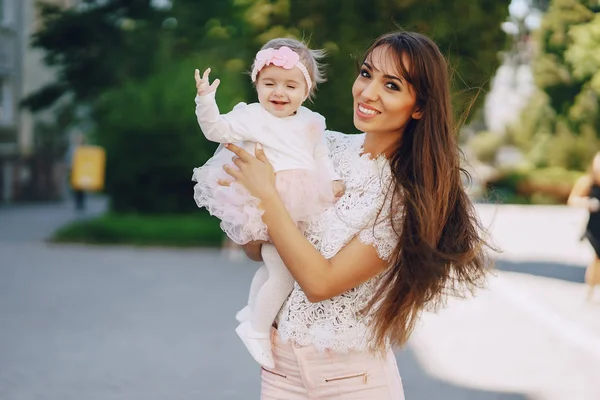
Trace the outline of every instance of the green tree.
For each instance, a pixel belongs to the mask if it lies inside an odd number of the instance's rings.
[[[111,197],[111,210],[120,212],[167,213],[189,211],[196,208],[191,196],[191,172],[193,167],[201,165],[217,146],[204,139],[195,120],[193,109],[194,85],[193,68],[211,65],[224,78],[217,97],[224,110],[231,109],[235,103],[246,100],[251,88],[243,72],[251,53],[244,54],[243,20],[237,13],[245,8],[234,6],[234,1],[212,2],[199,2],[192,0],[177,0],[171,9],[154,9],[148,0],[119,0],[97,1],[91,0],[76,8],[65,9],[49,4],[39,3],[44,28],[33,36],[32,45],[46,51],[46,63],[58,71],[58,79],[27,98],[23,104],[34,111],[61,104],[69,109],[85,107],[93,122],[90,136],[107,150],[106,193]]]
[[[199,165],[213,153],[218,145],[204,140],[194,116],[194,103],[195,89],[191,72],[200,60],[193,58],[181,63],[175,62],[145,80],[127,82],[122,88],[106,91],[97,102],[94,118],[97,126],[97,140],[107,151],[106,191],[110,194],[112,210],[117,212],[170,213],[188,212],[197,209],[192,197],[192,168]],[[217,59],[212,64],[221,70],[221,75],[228,84],[223,84],[217,96],[218,101],[226,107],[231,107],[241,99],[234,93],[244,78],[235,64],[224,64]]]
[[[165,17],[165,13],[150,6],[150,2],[146,0],[113,0],[104,2],[96,1],[85,1],[78,7],[64,8],[51,3],[37,2],[43,28],[32,34],[31,46],[44,50],[44,62],[57,71],[57,80],[46,85],[25,99],[23,105],[35,111],[53,106],[59,100],[65,101],[64,96],[69,97],[74,104],[86,104],[93,101],[105,88],[116,87],[133,76],[144,77],[152,73],[155,57],[149,49],[157,49],[160,37],[156,33]]]
[[[419,31],[432,37],[449,59],[453,74],[454,94],[457,114],[460,118],[466,111],[474,97],[483,100],[480,90],[485,91],[489,80],[498,65],[498,52],[505,46],[506,37],[499,27],[508,14],[508,0],[490,2],[478,0],[453,1],[377,0],[370,2],[359,0],[280,0],[274,1],[258,0],[248,9],[246,16],[255,36],[255,46],[260,46],[268,39],[283,35],[306,39],[313,48],[323,48],[328,51],[327,74],[329,81],[322,85],[317,95],[314,108],[326,116],[330,128],[347,132],[355,131],[352,122],[352,110],[351,85],[357,74],[360,58],[372,40],[383,33],[400,29]]]
[[[222,79],[217,99],[222,112],[228,112],[237,101],[255,101],[251,83],[246,75],[256,51],[269,39],[280,36],[292,36],[306,39],[312,48],[324,48],[330,53],[326,61],[329,81],[320,88],[313,108],[327,117],[329,128],[353,133],[351,85],[356,76],[361,55],[371,41],[382,33],[397,29],[416,30],[432,36],[449,59],[454,75],[454,90],[460,115],[480,88],[485,88],[498,63],[497,53],[505,46],[505,36],[498,26],[506,18],[509,1],[465,0],[455,1],[377,0],[370,2],[359,0],[173,0],[173,8],[153,9],[150,0],[87,0],[84,7],[65,9],[41,4],[43,28],[33,36],[33,45],[47,52],[46,62],[57,70],[59,79],[28,98],[25,104],[34,110],[49,107],[60,101],[87,107],[93,117],[95,137],[108,151],[107,192],[112,199],[113,209],[118,211],[165,212],[186,211],[193,207],[190,178],[192,168],[204,163],[216,146],[202,138],[193,113],[193,68],[213,67],[213,77]]]
[[[550,96],[551,105],[559,115],[566,115],[574,102],[576,96],[580,93],[585,82],[573,75],[573,69],[564,56],[572,42],[569,32],[571,28],[591,21],[594,17],[594,11],[579,0],[555,0],[551,3],[547,13],[543,20],[539,36],[540,44],[540,54],[534,65],[535,69],[536,84]]]
[[[599,99],[600,91],[600,58],[598,50],[600,46],[600,2],[588,0],[552,0],[542,22],[541,28],[537,35],[539,50],[533,65],[535,79],[540,92],[533,96],[531,103],[524,111],[519,126],[513,128],[513,133],[519,146],[527,152],[530,159],[538,166],[559,166],[565,168],[584,170],[598,147],[600,127]]]

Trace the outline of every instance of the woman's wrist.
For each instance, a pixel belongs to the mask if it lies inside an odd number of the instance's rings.
[[[265,210],[270,209],[274,207],[281,202],[281,198],[274,185],[264,191],[260,198],[260,207]]]
[[[262,217],[263,222],[267,225],[267,227],[271,232],[271,229],[275,228],[274,224],[280,223],[284,221],[289,218],[289,214],[278,192],[274,191],[271,195],[264,197],[260,204],[260,208],[264,210],[264,213]]]

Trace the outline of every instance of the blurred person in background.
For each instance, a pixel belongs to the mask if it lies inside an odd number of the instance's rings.
[[[261,148],[257,148],[254,155],[234,145],[226,145],[237,155],[226,169],[231,178],[224,185],[234,180],[260,200],[264,213],[262,217],[271,239],[297,283],[274,323],[272,342],[275,368],[262,368],[261,399],[266,400],[346,399],[395,400],[405,399],[393,347],[406,344],[424,308],[431,309],[442,303],[448,294],[463,295],[481,285],[489,268],[485,250],[488,245],[472,204],[461,182],[460,156],[451,107],[447,63],[436,44],[424,35],[407,32],[386,34],[377,39],[367,52],[352,88],[355,127],[365,133],[357,135],[328,132],[327,139],[334,166],[346,185],[346,192],[333,207],[309,222],[305,236],[289,215],[275,187],[274,170]],[[243,246],[249,258],[260,262],[260,242]]]
[[[585,230],[584,237],[588,239],[595,252],[595,257],[586,268],[585,279],[586,284],[589,285],[588,295],[588,299],[591,299],[595,286],[600,284],[600,151],[594,157],[587,174],[577,180],[571,192],[567,202],[568,205],[585,208],[589,213],[589,219]]]
[[[85,145],[85,135],[78,133],[73,135],[68,147],[66,155],[66,164],[68,169],[69,185],[71,187],[74,200],[75,208],[78,211],[85,211],[86,193],[82,188],[74,187],[71,179],[73,174],[75,158],[75,154],[78,148]]]

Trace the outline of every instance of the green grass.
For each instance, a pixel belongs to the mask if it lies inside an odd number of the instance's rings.
[[[97,218],[73,222],[59,229],[51,238],[51,242],[66,243],[119,244],[146,246],[197,247],[220,246],[224,235],[220,228],[218,219],[205,214],[201,214],[159,216],[128,214],[107,214]]]

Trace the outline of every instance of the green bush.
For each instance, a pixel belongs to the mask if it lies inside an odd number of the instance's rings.
[[[473,154],[479,161],[491,164],[495,162],[496,155],[501,146],[505,144],[505,139],[503,135],[487,131],[483,131],[478,133],[468,140],[467,147],[471,150]]]
[[[521,196],[518,192],[519,185],[526,177],[525,173],[518,171],[510,170],[512,171],[504,171],[495,176],[495,178],[486,183],[485,197],[490,201],[496,203],[525,204],[529,202],[528,198]]]
[[[548,95],[537,88],[521,112],[518,122],[511,124],[507,129],[508,140],[526,154],[533,153],[529,158],[538,166],[540,156],[537,151],[540,141],[544,140],[538,136],[553,132],[556,121],[555,111],[550,107]]]
[[[593,131],[589,130],[585,130],[577,133],[570,129],[566,121],[558,120],[555,133],[546,144],[546,165],[550,167],[556,167],[568,170],[578,170],[582,171],[586,169],[591,161],[594,155],[598,150],[598,141]]]
[[[507,131],[510,141],[525,153],[526,159],[538,168],[559,167],[568,170],[585,170],[591,161],[598,148],[599,141],[596,135],[596,131],[590,124],[582,123],[575,129],[574,120],[570,120],[562,116],[557,117],[549,108],[547,96],[539,91],[532,98],[522,113],[519,123],[512,126]]]
[[[559,167],[548,167],[550,168],[536,169],[529,172],[527,179],[531,182],[538,185],[567,185],[572,186],[578,178],[582,176],[583,173],[579,171],[569,170]]]
[[[538,88],[521,114],[520,121],[512,126],[509,133],[513,142],[525,152],[527,159],[539,168],[558,167],[568,170],[585,170],[598,147],[598,132],[600,132],[600,103],[598,99],[600,76],[598,69],[600,65],[597,49],[600,42],[600,8],[596,2],[577,0],[551,0],[542,22],[533,42],[537,48],[532,66],[536,84]]]
[[[217,94],[217,100],[224,112],[230,111],[234,104],[245,99],[246,93],[239,90],[241,81],[246,79],[235,63],[219,62],[206,55],[201,59],[194,59],[165,66],[161,73],[139,82],[133,81],[119,89],[108,92],[100,100],[95,113],[97,142],[107,151],[106,192],[111,198],[111,211],[123,213],[137,212],[142,213],[186,213],[197,209],[193,199],[191,178],[193,168],[202,165],[212,154],[218,145],[205,139],[197,123],[194,111],[195,82],[193,76],[194,68],[204,69],[210,65],[214,72],[211,78],[220,77],[223,81]]]
[[[105,244],[123,244],[153,246],[172,246],[177,247],[200,246],[219,246],[223,239],[223,234],[219,226],[219,220],[201,212],[190,215],[169,215],[153,216],[133,214],[108,214],[94,219],[77,221],[61,228],[53,236],[51,241],[58,242]]]
[[[507,203],[521,204],[525,203],[538,204],[564,204],[575,182],[583,173],[579,171],[568,170],[560,167],[548,167],[550,168],[526,169],[519,171],[511,170],[502,172],[492,181],[488,182],[486,190],[486,196],[492,200]]]

